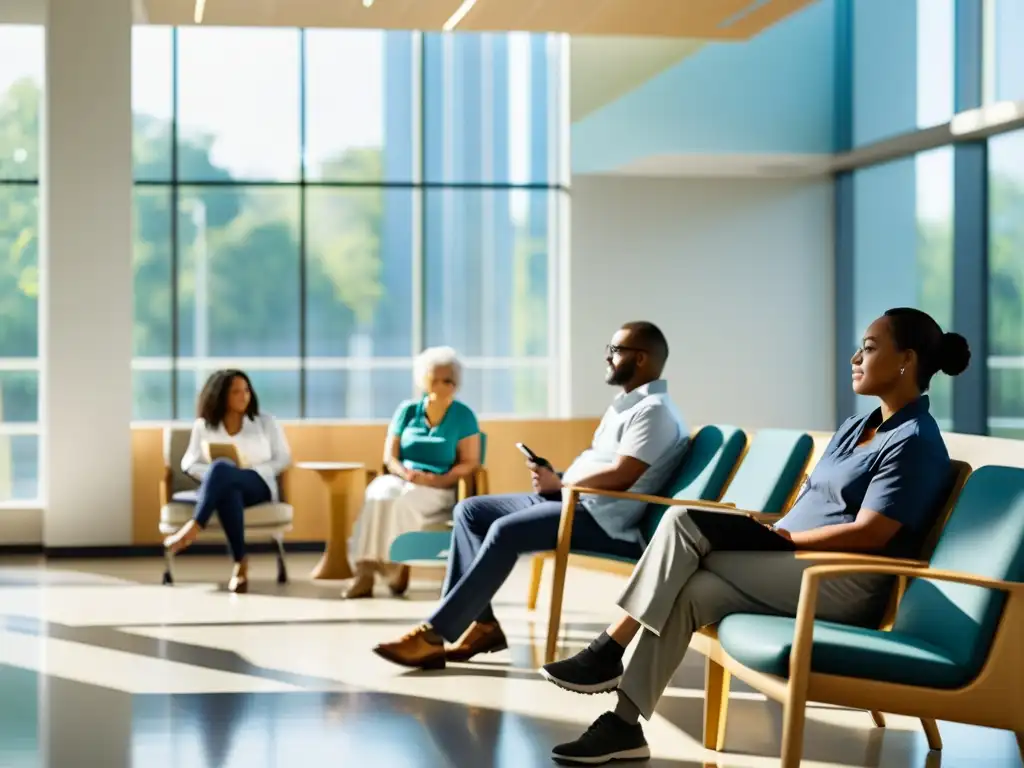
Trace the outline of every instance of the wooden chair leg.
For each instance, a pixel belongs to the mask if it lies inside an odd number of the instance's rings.
[[[561,612],[566,574],[568,562],[568,553],[556,552],[554,560],[554,569],[550,605],[548,632],[546,642],[545,663],[552,663],[555,659],[561,619]]]
[[[942,750],[942,741],[936,721],[933,719],[921,718],[920,720],[926,736],[930,750]]]
[[[789,675],[785,700],[783,704],[783,722],[781,746],[781,768],[799,768],[802,757],[807,698],[810,676],[811,657],[818,584],[817,579],[805,573],[796,614],[796,624],[789,662]]]
[[[783,705],[783,724],[781,758],[781,768],[799,768],[802,759],[803,739],[806,710],[806,693],[791,691],[789,696]]]
[[[886,722],[883,714],[879,711],[875,710],[871,710],[870,714],[876,727],[882,728],[886,727]]]
[[[542,555],[535,555],[532,560],[532,565],[531,580],[528,594],[527,605],[528,610],[535,611],[543,576],[543,570],[545,557]]]
[[[703,737],[705,747],[717,751],[723,751],[725,738],[729,699],[729,692],[731,676],[723,667],[709,658],[705,658],[705,691]]]

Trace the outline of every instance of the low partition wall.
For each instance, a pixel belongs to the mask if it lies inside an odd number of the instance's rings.
[[[590,444],[599,419],[506,420],[481,422],[481,428],[487,435],[487,465],[491,494],[529,491],[530,484],[523,458],[515,447],[515,442],[523,442],[560,468],[564,468]],[[387,427],[386,423],[366,424],[325,424],[296,422],[286,423],[284,427],[295,461],[350,461],[363,463],[370,469],[379,471]],[[133,467],[133,542],[137,545],[157,544],[163,539],[158,530],[160,509],[159,486],[164,470],[162,451],[163,429],[158,426],[139,426],[132,429]],[[323,541],[327,532],[327,493],[315,473],[294,468],[287,474],[285,495],[295,509],[294,528],[287,538],[296,541]]]

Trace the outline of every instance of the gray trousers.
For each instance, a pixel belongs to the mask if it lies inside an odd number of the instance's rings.
[[[716,623],[731,613],[752,613],[796,616],[803,571],[815,563],[798,560],[791,552],[715,552],[683,507],[668,510],[654,537],[638,563],[620,599],[619,606],[642,625],[638,644],[625,669],[619,688],[649,721],[661,696],[684,657],[693,633],[699,628]],[[888,576],[859,575],[821,581],[816,613],[818,618],[852,624],[865,624],[879,619],[894,581]]]

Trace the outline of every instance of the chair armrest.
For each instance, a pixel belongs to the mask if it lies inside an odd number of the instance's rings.
[[[950,582],[1003,591],[1009,594],[1024,594],[1024,582],[1010,582],[966,573],[913,565],[887,563],[858,563],[827,565],[815,565],[805,571],[802,578],[801,599],[809,587],[816,588],[817,582],[824,578],[843,575],[860,574],[871,574],[901,576],[917,579],[927,579]],[[909,561],[915,563],[920,561]]]
[[[170,503],[171,494],[172,472],[170,467],[164,467],[164,474],[160,482],[159,490],[161,507],[165,506]]]
[[[645,494],[595,489],[578,486],[567,486],[563,489],[579,494],[594,495],[637,501],[650,504],[693,507],[749,516],[760,522],[773,522],[780,519],[782,515],[777,515],[737,509],[734,503],[703,500],[692,500],[669,498]]]
[[[474,476],[474,482],[475,486],[474,491],[475,495],[489,495],[489,476],[486,468],[481,466],[476,469]]]
[[[555,549],[556,559],[560,558],[567,560],[570,550],[572,531],[576,508],[579,502],[580,491],[570,486],[563,495],[562,509]]]
[[[801,550],[794,555],[799,560],[812,561],[824,565],[832,564],[837,565],[871,565],[875,564],[883,566],[892,565],[918,569],[929,567],[928,561],[910,559],[892,558],[884,556],[849,552],[817,551]]]

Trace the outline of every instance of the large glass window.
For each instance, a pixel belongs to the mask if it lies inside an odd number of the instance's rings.
[[[0,503],[38,499],[39,492],[38,473],[39,463],[38,254],[39,207],[38,200],[40,117],[44,64],[42,27],[0,25],[0,319],[0,493]]]
[[[853,141],[859,146],[907,132],[944,123],[952,117],[954,102],[954,40],[955,0],[857,0],[853,4]]]
[[[471,372],[466,378],[466,396],[486,412],[544,415],[548,412],[549,384],[552,376],[551,283],[548,255],[555,226],[551,218],[561,193],[541,190],[430,189],[426,194],[425,286],[426,340],[429,345],[451,344],[464,351]]]
[[[994,137],[989,142],[989,296],[989,412],[988,425],[991,435],[1024,438],[1024,132],[1019,131]]]
[[[988,70],[986,74],[989,84],[988,99],[994,101],[1024,101],[1024,47],[1020,42],[1024,37],[1024,4],[1018,0],[988,0],[990,6],[986,9],[990,20],[988,40],[986,42],[988,49]]]
[[[424,345],[451,344],[467,361],[463,398],[481,413],[546,415],[557,387],[554,345],[549,328],[555,302],[562,198],[563,42],[560,36],[516,34],[439,35],[380,31],[137,27],[134,33],[135,193],[135,416],[140,419],[189,418],[198,388],[211,370],[229,366],[248,370],[266,408],[283,418],[385,418],[413,391],[412,358]]]
[[[929,313],[944,328],[952,328],[953,300],[953,149],[945,147],[911,157],[854,171],[854,334],[850,353],[860,342],[864,329],[887,309],[895,307],[915,307]],[[932,413],[943,428],[952,427],[952,381],[939,373],[931,382]],[[875,406],[873,401],[864,398],[858,404],[861,410]]]

